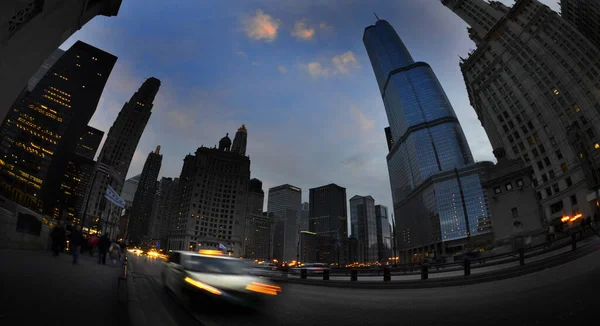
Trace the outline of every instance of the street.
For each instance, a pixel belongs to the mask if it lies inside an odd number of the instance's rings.
[[[244,311],[233,309],[226,311],[199,312],[189,313],[180,307],[172,295],[166,293],[162,288],[160,277],[162,262],[143,256],[134,256],[129,259],[135,277],[147,280],[143,284],[150,287],[174,325],[202,324],[207,325],[257,325],[261,324],[282,325],[387,325],[391,324],[416,325],[452,324],[469,325],[526,325],[568,323],[572,325],[589,325],[598,317],[595,311],[600,281],[600,252],[597,251],[578,260],[539,272],[511,279],[467,286],[408,290],[372,290],[335,288],[289,284],[283,284],[283,293],[268,305],[254,311]]]

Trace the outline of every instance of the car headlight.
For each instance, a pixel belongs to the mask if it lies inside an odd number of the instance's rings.
[[[196,287],[216,295],[221,295],[222,293],[221,291],[216,288],[202,282],[193,279],[189,277],[187,277],[183,280],[188,283]]]

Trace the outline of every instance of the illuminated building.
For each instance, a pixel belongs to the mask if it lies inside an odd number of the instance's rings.
[[[591,41],[600,50],[600,1],[594,0],[560,0],[561,13],[561,17],[577,27],[577,29]]]
[[[0,128],[0,161],[1,183],[4,194],[23,205],[37,209],[42,209],[49,215],[59,203],[60,189],[71,155],[75,152],[80,138],[84,136],[88,123],[95,111],[100,97],[117,57],[83,42],[78,41],[56,61],[31,92],[25,89],[14,104]]]
[[[74,33],[97,15],[110,16],[117,16],[122,0],[63,0],[59,1],[41,0],[2,0],[0,4],[0,24],[4,29],[0,36],[0,88],[2,92],[0,99],[0,120],[4,119],[18,95],[36,71],[53,52]]]
[[[586,31],[569,22],[545,5],[533,0],[517,0],[512,7],[480,0],[451,1],[446,0],[442,3],[469,25],[469,36],[477,46],[460,64],[470,101],[495,151],[502,149],[509,159],[521,159],[533,168],[531,179],[547,223],[559,222],[563,215],[582,214],[587,217],[595,214],[596,206],[587,204],[586,198],[596,199],[600,183],[600,49],[594,45],[594,36],[581,34]],[[587,1],[592,5],[586,14],[593,15],[593,7],[598,8],[597,1]],[[570,6],[564,7],[566,16],[571,17]],[[569,2],[575,5],[585,2]]]
[[[399,233],[407,235],[398,240],[398,247],[405,256],[423,255],[433,251],[445,253],[448,248],[461,248],[473,237],[482,233],[475,227],[479,217],[488,216],[484,193],[480,181],[481,166],[475,164],[465,136],[451,104],[431,67],[426,62],[415,62],[393,27],[386,20],[378,20],[375,25],[365,28],[363,39],[381,94],[388,119],[391,137],[386,143],[394,145],[386,156],[392,193],[394,215]]]
[[[59,217],[76,223],[80,223],[80,218],[79,214],[84,205],[85,193],[89,185],[95,165],[95,161],[93,159],[102,139],[104,132],[90,126],[88,126],[86,131],[83,136],[78,140],[75,152],[71,156],[61,184],[60,193],[62,197],[58,203],[54,207],[53,215],[55,218]]]
[[[114,170],[114,175],[110,177],[104,173],[95,170],[95,179],[86,196],[90,197],[87,207],[85,224],[92,220],[100,218],[106,213],[107,202],[104,197],[105,192],[109,184],[117,193],[121,194],[127,173],[137,146],[152,113],[153,102],[161,84],[157,78],[151,77],[144,81],[142,85],[124,105],[109,131],[97,161],[110,167]]]
[[[351,233],[357,237],[359,247],[358,250],[358,262],[373,262],[378,261],[378,249],[377,226],[375,207],[375,200],[370,196],[360,196],[356,195],[350,199]]]
[[[31,92],[37,84],[44,76],[48,71],[65,52],[65,51],[59,48],[54,51],[44,62],[41,66],[36,72],[29,80],[27,89]]]
[[[309,189],[309,231],[315,233],[317,237],[316,257],[318,263],[336,263],[345,264],[347,258],[347,242],[348,234],[347,227],[348,223],[347,218],[347,208],[346,189],[335,184],[331,184],[320,187]]]
[[[194,155],[189,154],[185,157],[180,178],[180,183],[182,194],[180,215],[171,228],[168,247],[172,250],[197,250],[201,248],[212,247],[219,243],[226,247],[229,254],[237,257],[244,256],[243,242],[245,234],[248,184],[250,180],[250,157],[231,151],[231,139],[226,136],[219,141],[219,147],[210,148],[202,146],[197,149]]]
[[[144,165],[136,192],[134,198],[128,224],[128,228],[129,240],[134,244],[140,244],[144,241],[150,240],[151,236],[151,229],[153,222],[151,219],[153,204],[155,201],[155,195],[157,188],[157,181],[161,166],[163,157],[160,153],[160,146],[158,146],[154,152],[149,153]]]

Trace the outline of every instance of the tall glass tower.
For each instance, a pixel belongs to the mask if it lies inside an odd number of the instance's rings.
[[[451,246],[464,244],[466,239],[479,233],[477,225],[488,217],[484,195],[479,178],[483,165],[474,163],[472,155],[456,115],[444,91],[430,66],[423,62],[415,62],[392,26],[386,20],[378,20],[376,24],[366,28],[363,38],[381,93],[390,126],[386,136],[391,147],[387,158],[396,222],[398,226],[398,247],[411,257],[433,251],[444,252]]]

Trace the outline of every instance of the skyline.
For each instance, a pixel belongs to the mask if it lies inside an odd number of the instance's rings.
[[[338,1],[315,1],[309,4],[267,0],[250,3],[242,2],[233,10],[227,5],[211,5],[214,16],[194,20],[194,12],[206,9],[210,5],[186,3],[176,9],[156,3],[146,7],[139,1],[124,1],[118,17],[98,17],[60,46],[64,50],[79,39],[120,57],[90,125],[107,132],[120,109],[146,77],[155,76],[163,81],[151,118],[138,147],[127,176],[131,177],[140,173],[146,156],[158,145],[162,145],[164,160],[160,177],[178,177],[186,155],[202,145],[211,147],[227,133],[246,123],[248,130],[248,154],[252,161],[252,177],[262,180],[264,189],[287,183],[303,188],[302,202],[308,200],[308,189],[332,183],[346,187],[349,198],[355,195],[372,195],[378,204],[393,208],[385,157],[388,151],[384,134],[387,120],[376,82],[361,40],[364,28],[376,22],[373,11],[392,24],[415,58],[431,64],[457,113],[476,161],[495,161],[488,140],[469,102],[459,66],[459,55],[465,57],[475,46],[468,38],[465,24],[437,0],[421,1],[414,0],[394,5],[382,0],[348,5]],[[182,37],[171,38],[169,34],[190,31]],[[556,11],[558,6],[548,1],[541,1]],[[177,17],[166,22],[162,17]]]

